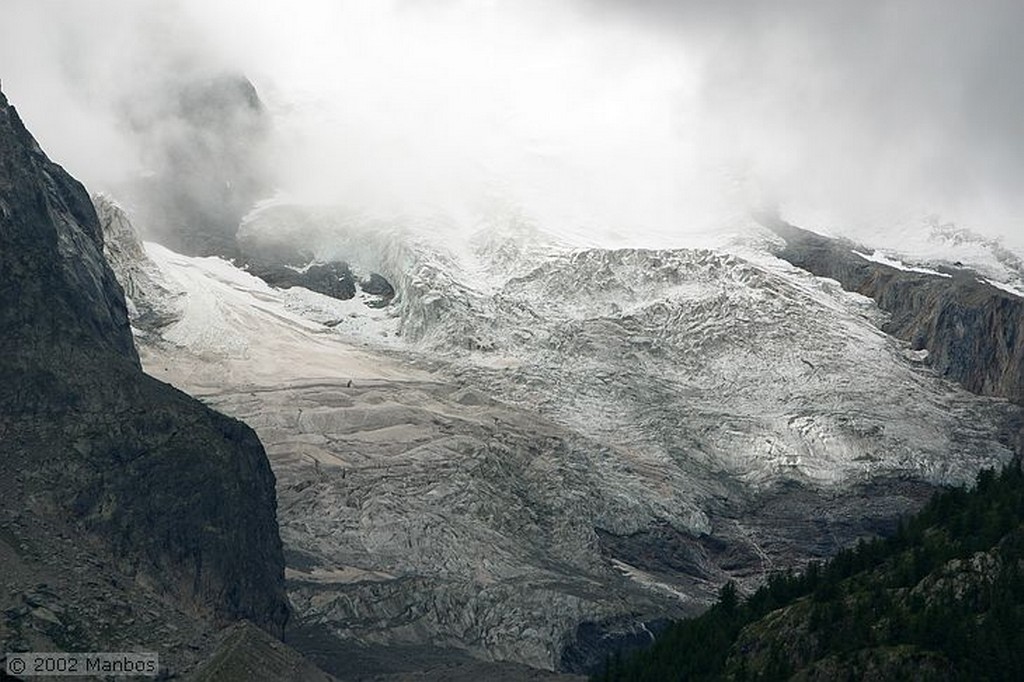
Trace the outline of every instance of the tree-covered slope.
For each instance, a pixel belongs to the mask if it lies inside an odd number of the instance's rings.
[[[801,575],[776,575],[748,599],[740,599],[732,585],[724,586],[718,603],[702,616],[672,625],[651,648],[625,660],[611,660],[599,680],[938,679],[1016,679],[1024,664],[1024,476],[1019,460],[1000,473],[983,472],[972,489],[960,488],[937,494],[920,513],[901,525],[898,535],[843,551],[823,565],[812,563]]]

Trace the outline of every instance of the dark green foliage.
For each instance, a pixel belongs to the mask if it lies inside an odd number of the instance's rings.
[[[1000,473],[982,471],[973,489],[956,488],[936,495],[919,514],[903,522],[893,537],[866,542],[842,551],[825,565],[811,563],[801,575],[775,574],[756,592],[741,602],[732,583],[722,589],[719,602],[701,617],[677,623],[664,632],[652,647],[614,665],[595,679],[633,681],[645,680],[786,679],[794,675],[860,678],[867,671],[885,678],[915,677],[915,666],[928,666],[921,674],[948,679],[1012,679],[1024,664],[1024,477],[1019,460]]]

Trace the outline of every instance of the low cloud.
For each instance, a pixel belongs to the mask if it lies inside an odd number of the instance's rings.
[[[599,239],[666,242],[739,219],[755,206],[777,203],[793,220],[881,240],[894,223],[915,225],[929,212],[1010,241],[1019,238],[1024,174],[1024,83],[1015,72],[1024,59],[1024,44],[1013,33],[1024,22],[1024,7],[1015,2],[898,1],[883,3],[781,2],[706,3],[683,0],[575,0],[568,2],[416,2],[181,0],[170,2],[6,0],[0,8],[0,79],[48,151],[98,190],[144,172],[154,157],[153,139],[134,130],[126,113],[158,99],[161,90],[200,74],[243,72],[253,80],[272,117],[274,134],[264,171],[288,194],[309,201],[345,204],[376,212],[441,212],[471,223],[491,205],[510,206],[554,231]]]

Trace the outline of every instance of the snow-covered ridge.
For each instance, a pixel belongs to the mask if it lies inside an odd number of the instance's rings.
[[[786,212],[785,218],[792,224],[835,238],[852,239],[862,247],[860,255],[870,258],[884,258],[878,262],[902,269],[920,268],[933,273],[955,269],[967,269],[975,272],[998,287],[1018,295],[1024,290],[1024,231],[998,238],[987,237],[977,231],[926,212],[909,212],[903,215],[874,216],[869,222],[852,228],[836,225],[834,219],[826,213],[791,211]]]
[[[868,261],[877,263],[908,272],[914,272],[949,278],[953,276],[948,273],[944,273],[933,269],[907,265],[897,258],[893,258],[880,251],[875,251],[871,254],[863,253],[853,249],[854,254]]]
[[[1016,286],[1002,282],[997,281],[990,279],[982,279],[982,281],[1000,290],[1018,297],[1024,298],[1024,286]]]
[[[868,261],[888,266],[902,271],[919,273],[946,278],[953,278],[950,273],[926,267],[908,265],[899,259],[891,256],[881,251],[875,251],[869,254],[854,250],[854,254]],[[1013,276],[1010,282],[997,280],[990,277],[978,277],[978,281],[992,286],[1004,292],[1020,297],[1024,297],[1024,279],[1018,276]],[[962,267],[962,261],[957,261],[951,265]]]

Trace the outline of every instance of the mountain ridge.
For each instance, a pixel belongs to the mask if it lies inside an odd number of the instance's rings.
[[[846,289],[873,298],[891,317],[882,327],[885,331],[910,343],[913,350],[928,350],[927,362],[939,372],[978,394],[1003,397],[1018,404],[1024,404],[1024,299],[983,281],[969,268],[946,267],[943,272],[930,273],[901,270],[890,265],[869,261],[857,253],[855,244],[818,235],[776,219],[764,219],[765,224],[785,240],[785,246],[777,252],[778,256],[815,275],[836,280]]]
[[[283,587],[283,557],[277,524],[274,476],[253,430],[141,372],[122,289],[104,258],[102,228],[85,188],[45,155],[5,97],[0,92],[0,443],[7,476],[0,499],[0,553],[4,566],[0,636],[5,649],[108,650],[147,645],[162,653],[169,670],[186,670],[213,644],[216,623],[244,617],[280,637],[289,614]],[[192,641],[170,638],[160,627],[187,631]],[[110,580],[104,599],[103,586],[94,579]]]

